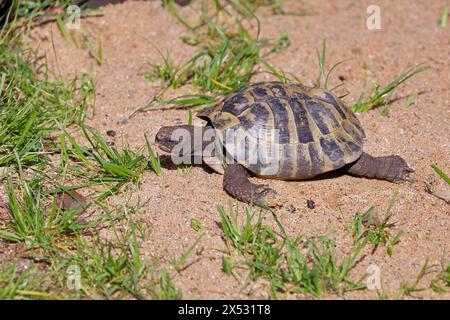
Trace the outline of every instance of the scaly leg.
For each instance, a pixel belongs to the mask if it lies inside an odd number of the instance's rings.
[[[266,185],[259,185],[251,183],[246,169],[239,164],[229,164],[225,170],[223,184],[224,190],[228,192],[233,197],[246,203],[253,204],[264,207],[275,207],[280,206],[281,203],[276,196],[277,193]]]
[[[405,160],[399,156],[395,155],[378,157],[374,157],[365,153],[363,153],[360,158],[347,169],[347,172],[354,175],[391,181],[392,182],[400,182],[404,181],[415,182],[408,174],[415,171],[408,166]]]

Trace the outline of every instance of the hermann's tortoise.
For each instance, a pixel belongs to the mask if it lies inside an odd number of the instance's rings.
[[[185,125],[162,127],[156,135],[155,141],[162,150],[172,153],[172,161],[176,156],[185,160],[200,156],[202,160],[217,172],[224,174],[224,188],[230,195],[244,202],[272,206],[279,204],[275,191],[264,185],[255,185],[248,180],[248,172],[260,177],[287,180],[297,180],[309,178],[323,173],[339,169],[354,175],[393,181],[411,180],[408,174],[413,171],[400,156],[373,157],[363,152],[364,131],[359,121],[349,108],[330,92],[317,88],[311,88],[298,84],[287,84],[279,82],[267,82],[254,84],[230,94],[214,107],[202,111],[197,115],[208,122],[205,127]]]

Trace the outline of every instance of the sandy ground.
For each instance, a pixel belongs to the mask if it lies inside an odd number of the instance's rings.
[[[345,80],[346,101],[355,101],[364,87],[364,62],[369,68],[369,87],[378,82],[385,85],[398,74],[421,63],[431,66],[431,70],[414,77],[398,90],[394,96],[401,98],[390,105],[390,116],[381,116],[378,110],[358,115],[367,133],[366,151],[374,155],[400,154],[415,170],[416,184],[393,184],[388,182],[338,175],[323,179],[300,182],[264,181],[277,191],[287,205],[276,212],[290,234],[301,232],[310,235],[328,233],[335,234],[339,252],[347,252],[351,242],[351,236],[343,224],[350,221],[356,212],[374,206],[383,213],[393,192],[399,192],[393,211],[393,220],[398,222],[393,232],[403,229],[405,233],[390,258],[382,248],[372,255],[368,249],[352,274],[356,277],[364,273],[369,265],[374,264],[380,268],[384,288],[392,296],[398,293],[402,282],[413,282],[426,258],[432,263],[449,262],[449,204],[425,192],[425,183],[433,174],[430,164],[435,163],[446,172],[450,172],[450,137],[449,68],[450,28],[440,29],[436,23],[446,1],[376,1],[381,8],[382,30],[366,29],[367,7],[374,1],[308,1],[291,1],[286,4],[285,11],[305,9],[311,14],[304,16],[275,15],[267,10],[259,10],[263,37],[275,39],[283,29],[287,29],[292,45],[281,54],[272,56],[270,60],[276,67],[295,74],[307,84],[312,84],[318,73],[316,50],[327,38],[329,63],[335,63],[344,59],[351,59],[335,71],[332,80],[338,84],[338,76]],[[102,35],[104,62],[100,67],[85,49],[77,49],[63,40],[55,25],[47,25],[34,31],[29,44],[46,55],[51,69],[65,78],[91,71],[97,80],[96,115],[91,124],[104,134],[111,129],[118,131],[116,142],[125,141],[135,148],[144,146],[144,132],[152,138],[161,126],[187,122],[187,111],[177,110],[155,111],[138,114],[126,124],[117,124],[118,120],[143,103],[160,89],[159,83],[145,80],[143,74],[151,70],[150,64],[162,62],[155,45],[164,53],[169,50],[175,61],[185,61],[195,52],[195,48],[183,44],[178,37],[188,31],[162,8],[159,1],[126,1],[125,3],[104,6],[101,16],[83,20],[84,27],[95,36]],[[141,187],[134,195],[148,201],[142,218],[150,232],[150,238],[142,245],[145,255],[166,264],[173,253],[179,253],[195,241],[199,234],[190,227],[191,218],[200,219],[206,233],[198,245],[199,255],[194,255],[190,266],[173,279],[182,290],[184,298],[259,298],[268,296],[263,284],[241,291],[241,284],[221,271],[221,260],[224,244],[218,223],[220,219],[216,207],[220,204],[226,206],[231,198],[222,190],[222,177],[199,166],[187,171],[163,169],[160,177],[149,171],[144,174]],[[415,294],[416,298],[449,299],[450,294],[437,294],[428,289]],[[347,294],[344,298],[376,298],[376,291],[365,291]],[[415,92],[421,92],[412,108],[404,108],[404,98]],[[435,273],[423,278],[420,286],[427,288]],[[311,210],[306,207],[306,199],[313,199],[317,206]],[[269,75],[261,74],[254,79],[270,79]],[[54,53],[51,42],[52,34],[55,48]],[[177,94],[186,93],[183,87]],[[119,197],[114,201],[125,201]],[[287,210],[291,206],[297,210]]]

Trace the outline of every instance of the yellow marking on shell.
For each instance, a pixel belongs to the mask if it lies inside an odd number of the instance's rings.
[[[239,125],[240,123],[238,118],[234,115],[230,113],[226,112],[222,112],[217,115],[217,116],[213,121],[215,128],[221,131],[224,131],[231,127],[235,125]]]
[[[256,138],[266,137],[272,133],[274,121],[273,111],[267,101],[260,101],[258,103],[260,107],[264,109],[267,115],[267,119],[263,122],[258,120],[256,115],[252,112],[252,108],[245,110],[239,117],[240,122],[245,121],[248,123],[253,123],[254,125],[249,131],[250,135]]]
[[[353,162],[359,158],[362,152],[362,143],[359,142],[355,140],[354,136],[351,135],[345,131],[343,127],[342,127],[335,131],[334,136],[335,137],[336,137],[335,141],[339,146],[344,153],[344,161],[347,163]],[[348,141],[353,143],[357,146],[359,147],[359,152],[357,152],[353,151],[342,142],[340,140],[344,141]],[[347,121],[349,120],[345,120],[343,121]]]
[[[296,175],[300,176],[300,172],[304,172],[301,176],[305,178],[309,178],[310,177],[311,167],[311,159],[309,154],[308,145],[310,144],[298,144],[296,153],[297,169]],[[303,162],[304,163],[299,163],[299,162]]]
[[[299,142],[298,138],[297,129],[295,121],[295,116],[291,106],[290,105],[287,99],[282,99],[280,100],[283,106],[287,111],[289,115],[288,116],[289,121],[288,124],[288,128],[290,140],[289,144],[296,144]]]
[[[313,118],[308,109],[305,101],[301,100],[298,101],[302,104],[302,105],[306,113],[306,115],[310,130],[314,141],[318,141],[319,138],[323,135],[320,130]]]
[[[290,97],[293,97],[295,93],[301,93],[307,95],[311,94],[309,93],[311,88],[308,87],[301,84],[288,84],[290,85],[285,85],[285,88],[287,92]]]
[[[290,177],[291,179],[296,177],[297,175],[297,148],[294,144],[289,144],[282,147],[287,148],[290,154],[288,158],[288,160],[286,156],[282,156],[281,169],[281,171],[283,171],[289,158],[289,162],[293,165],[290,171]]]

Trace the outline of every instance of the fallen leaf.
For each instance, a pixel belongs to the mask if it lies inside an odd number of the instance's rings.
[[[380,220],[379,216],[375,210],[368,210],[362,217],[362,224],[367,228],[373,226],[377,226],[381,224],[381,220]]]
[[[56,194],[56,205],[66,211],[71,210],[76,210],[78,214],[81,214],[86,209],[87,205],[87,200],[84,196],[77,192],[72,190],[73,191],[64,192],[60,192]]]
[[[11,212],[9,207],[7,203],[4,203],[0,204],[0,222],[1,222],[12,219],[11,218]]]

